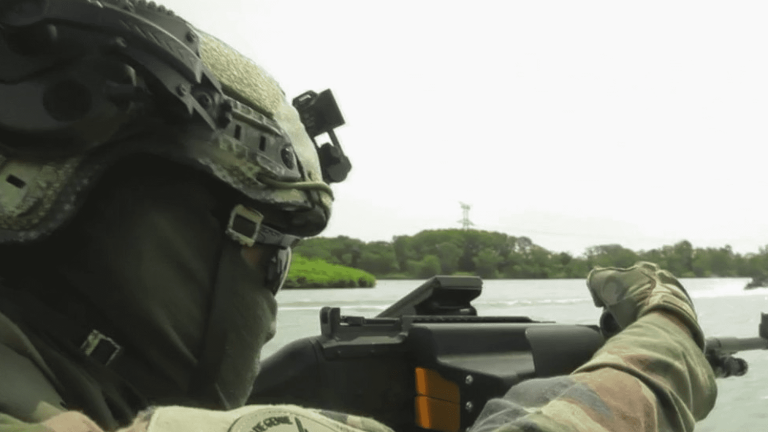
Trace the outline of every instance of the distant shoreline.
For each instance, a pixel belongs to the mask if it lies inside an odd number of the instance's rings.
[[[343,236],[333,238],[317,237],[306,239],[294,248],[294,254],[366,271],[380,279],[426,279],[437,274],[475,274],[485,279],[556,279],[585,278],[593,267],[630,267],[639,261],[653,262],[679,278],[696,277],[768,277],[768,246],[756,254],[737,254],[727,245],[720,247],[696,247],[686,240],[648,250],[633,251],[618,244],[606,244],[591,246],[579,255],[548,250],[536,244],[528,237],[483,230],[436,229],[422,231],[414,235],[394,236],[391,241],[365,241]]]

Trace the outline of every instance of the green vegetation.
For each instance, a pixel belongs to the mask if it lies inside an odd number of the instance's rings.
[[[340,288],[373,287],[376,282],[375,277],[368,272],[358,269],[346,267],[336,264],[329,263],[320,259],[304,257],[298,254],[294,254],[290,270],[284,285],[285,288]]]
[[[679,277],[768,277],[768,248],[762,248],[758,254],[741,255],[733,252],[730,246],[718,248],[695,248],[687,240],[646,251],[634,251],[615,244],[589,247],[580,257],[564,252],[553,252],[535,244],[527,237],[515,237],[503,233],[474,230],[445,229],[423,231],[413,236],[395,236],[392,241],[365,242],[347,237],[325,238],[321,237],[308,239],[294,249],[301,256],[367,271],[379,279],[422,279],[438,274],[448,275],[471,274],[490,279],[497,278],[583,278],[594,265],[626,267],[640,260],[655,262]]]

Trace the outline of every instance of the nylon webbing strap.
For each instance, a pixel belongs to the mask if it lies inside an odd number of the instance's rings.
[[[101,418],[101,421],[129,421],[141,410],[148,406],[146,399],[129,383],[122,377],[119,371],[128,364],[124,355],[114,356],[113,339],[104,346],[104,335],[99,331],[88,330],[39,301],[30,292],[6,288],[0,286],[0,311],[22,328],[26,335],[50,366],[63,362],[69,365],[63,369],[65,376],[52,376],[53,383],[67,404],[74,402],[74,408],[83,410],[87,407],[77,405],[83,401],[82,387],[61,384],[75,382],[88,375],[88,381],[100,389],[112,418]],[[92,349],[89,356],[82,349],[90,339]],[[109,367],[105,365],[107,359],[111,360]],[[51,352],[55,352],[56,356],[50,356]]]

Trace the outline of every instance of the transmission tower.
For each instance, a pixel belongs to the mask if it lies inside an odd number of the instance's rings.
[[[462,220],[458,221],[462,226],[462,229],[466,230],[470,229],[470,226],[474,226],[474,223],[471,222],[469,218],[469,211],[471,207],[470,205],[464,203],[460,203],[461,207],[462,207],[463,215]]]

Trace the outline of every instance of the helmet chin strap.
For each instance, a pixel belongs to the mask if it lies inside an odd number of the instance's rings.
[[[190,396],[204,407],[229,410],[242,406],[250,394],[254,380],[258,372],[261,348],[275,333],[276,303],[274,297],[282,286],[287,275],[291,257],[291,246],[298,241],[298,237],[283,234],[263,224],[263,215],[257,211],[239,204],[232,209],[225,233],[228,238],[235,241],[225,241],[221,252],[202,352],[192,379]],[[256,286],[243,286],[243,281],[248,281]]]
[[[275,334],[276,303],[273,293],[282,281],[268,279],[274,254],[268,253],[255,254],[256,262],[250,263],[244,259],[241,245],[227,240],[222,249],[201,353],[192,378],[190,393],[191,398],[199,402],[201,407],[227,410],[242,406],[248,398],[259,368],[260,353],[263,346]]]
[[[301,237],[285,234],[275,229],[263,224],[264,217],[260,212],[238,203],[233,209],[230,214],[228,225],[225,231],[228,237],[240,244],[246,247],[251,247],[255,244],[271,245],[283,248],[289,248],[295,246],[300,241]]]

